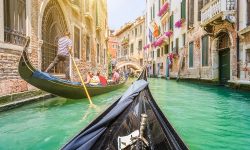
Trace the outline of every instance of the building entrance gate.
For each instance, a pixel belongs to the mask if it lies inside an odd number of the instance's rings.
[[[45,9],[42,21],[42,38],[43,42],[42,49],[42,70],[45,70],[54,59],[56,55],[57,51],[57,42],[60,37],[67,31],[67,27],[65,19],[61,8],[57,0],[50,0]],[[64,68],[62,64],[63,63],[58,63],[51,71],[51,73],[59,74],[64,73]]]

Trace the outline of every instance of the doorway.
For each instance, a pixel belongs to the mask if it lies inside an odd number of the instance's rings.
[[[230,44],[230,40],[229,36],[227,32],[221,32],[218,36],[218,41],[217,46],[219,57],[219,83],[223,85],[226,84],[227,84],[228,80],[230,80]]]
[[[219,78],[220,84],[226,84],[229,79],[230,81],[230,49],[228,48],[224,50],[220,50],[219,53]]]
[[[45,70],[50,64],[54,59],[57,53],[57,43],[59,38],[62,37],[67,30],[67,26],[65,18],[64,18],[62,10],[57,0],[50,0],[47,5],[44,11],[43,19],[42,20],[42,38],[43,42],[42,49],[42,70]],[[51,69],[50,73],[59,74],[63,74],[65,69],[62,62],[58,63],[55,67]]]

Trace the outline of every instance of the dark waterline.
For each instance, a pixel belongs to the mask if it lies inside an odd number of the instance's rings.
[[[250,148],[250,94],[246,92],[239,92],[222,87],[187,83],[163,80],[164,79],[150,79],[150,88],[153,95],[160,107],[176,130],[186,143],[190,149],[237,149],[246,150]],[[33,104],[6,112],[0,113],[0,149],[58,149],[63,146],[66,142],[76,134],[121,95],[128,87],[123,88],[100,96],[93,97],[94,104],[98,105],[98,109],[93,109],[89,108],[87,99],[79,101],[60,98],[55,98]]]

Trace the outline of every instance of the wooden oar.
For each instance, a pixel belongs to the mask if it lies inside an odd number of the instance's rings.
[[[84,82],[79,70],[77,66],[73,56],[71,55],[72,60],[77,71],[78,75],[80,78],[82,84],[84,88],[84,90],[86,94],[91,106],[95,106],[92,101],[89,94]]]

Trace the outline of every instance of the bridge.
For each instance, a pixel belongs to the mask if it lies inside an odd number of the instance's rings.
[[[116,68],[119,69],[120,69],[124,67],[129,67],[134,69],[135,70],[140,70],[141,72],[142,68],[142,67],[139,62],[140,62],[140,60],[136,58],[130,57],[120,57],[122,58],[117,58]]]

